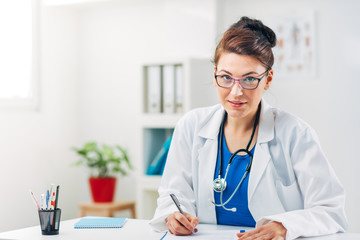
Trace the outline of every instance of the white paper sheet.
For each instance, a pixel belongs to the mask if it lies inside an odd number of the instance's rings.
[[[234,240],[238,239],[236,235],[236,233],[240,233],[239,232],[238,230],[199,230],[199,231],[190,235],[186,236],[177,236],[172,234],[168,232],[164,238],[162,239],[165,240],[180,240],[193,239],[202,240],[200,239],[207,240],[220,240],[218,239],[225,240]]]

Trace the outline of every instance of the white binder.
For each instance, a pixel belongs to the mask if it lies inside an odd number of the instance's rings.
[[[151,113],[160,113],[161,109],[161,67],[159,66],[148,66],[147,69],[147,84],[148,92],[147,97],[148,97],[147,101],[148,107],[148,112]]]
[[[175,113],[175,66],[173,65],[165,65],[163,68],[163,86],[164,84],[163,91],[164,91],[163,96],[164,104],[163,102],[164,109],[164,113]]]
[[[176,87],[175,96],[175,112],[178,113],[183,113],[183,73],[183,66],[181,65],[176,65],[175,68],[175,89]]]

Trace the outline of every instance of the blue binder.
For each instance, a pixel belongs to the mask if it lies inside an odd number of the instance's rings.
[[[153,160],[149,166],[146,173],[148,175],[162,175],[166,162],[167,157],[171,142],[172,138],[172,136],[170,136],[164,143],[162,147]]]

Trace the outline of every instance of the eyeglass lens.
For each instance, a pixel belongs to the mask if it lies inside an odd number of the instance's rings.
[[[243,88],[248,89],[255,89],[258,85],[259,79],[251,77],[243,79],[236,80],[226,75],[218,75],[216,79],[219,86],[226,88],[228,88],[232,87],[235,81],[239,81],[240,84]]]

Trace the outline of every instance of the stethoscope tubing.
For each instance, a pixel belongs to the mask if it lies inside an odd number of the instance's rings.
[[[220,204],[216,204],[216,203],[212,201],[212,203],[216,206],[221,206],[226,210],[234,211],[232,210],[234,209],[229,209],[224,206],[233,198],[233,197],[238,190],[244,180],[247,176],[251,169],[253,159],[253,155],[252,154],[249,150],[259,121],[261,109],[261,102],[260,102],[258,107],[252,133],[246,149],[239,149],[235,152],[232,155],[229,160],[228,165],[226,169],[224,178],[222,179],[221,180],[222,168],[222,162],[223,158],[222,149],[222,145],[224,134],[224,128],[227,117],[227,113],[226,110],[224,116],[220,129],[219,150],[218,150],[220,154],[220,159],[218,175],[218,179],[215,179],[214,182],[219,180],[220,186],[220,190],[216,188],[214,183],[214,191],[216,192],[220,192]],[[239,152],[244,152],[248,154],[250,158],[249,164],[247,165],[246,170],[236,188],[228,199],[228,200],[223,203],[223,193],[226,187],[226,179],[232,162],[235,157]]]

